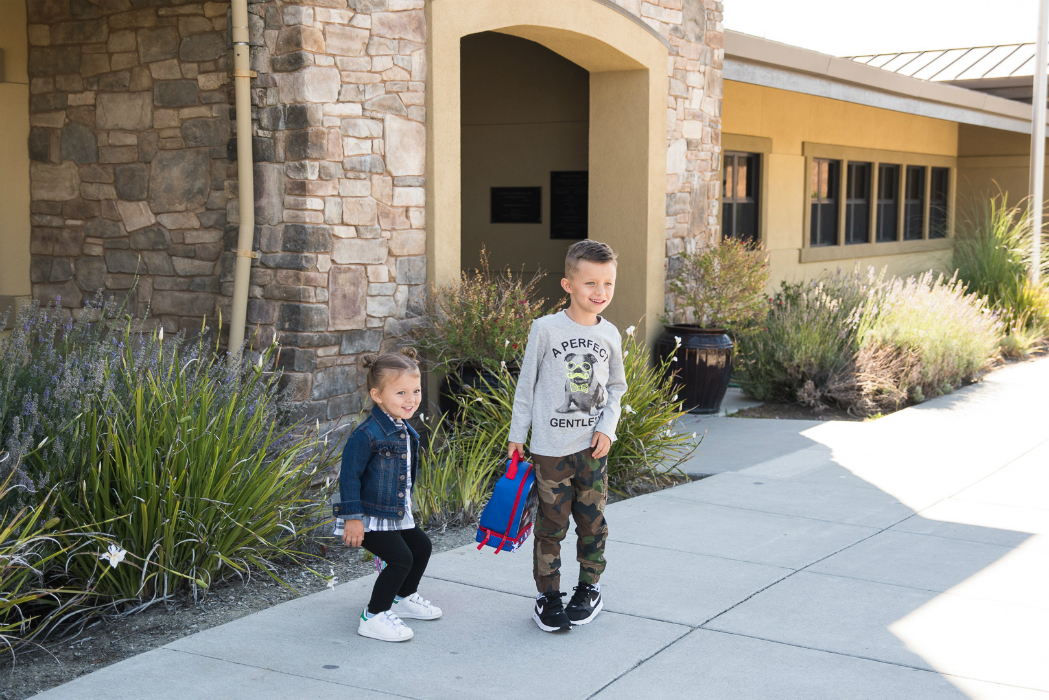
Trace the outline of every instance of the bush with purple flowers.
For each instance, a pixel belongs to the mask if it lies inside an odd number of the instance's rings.
[[[864,416],[898,409],[949,392],[971,379],[996,357],[1004,325],[979,294],[969,294],[959,281],[928,273],[907,279],[887,279],[871,271],[825,275],[807,284],[785,285],[770,301],[765,327],[739,338],[741,387],[749,395],[762,400],[800,402],[818,409],[829,403]]]

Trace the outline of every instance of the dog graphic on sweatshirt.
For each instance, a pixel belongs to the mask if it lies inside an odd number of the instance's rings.
[[[565,358],[567,376],[564,405],[557,410],[558,413],[568,413],[575,410],[587,412],[590,416],[600,412],[607,400],[607,395],[604,386],[594,380],[594,366],[597,361],[597,356],[589,353],[584,354],[568,353]]]

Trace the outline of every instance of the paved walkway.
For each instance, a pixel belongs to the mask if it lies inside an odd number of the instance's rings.
[[[785,698],[1002,699],[1049,699],[1049,507],[1049,360],[1003,368],[976,386],[873,422],[786,426],[793,421],[708,419],[708,457],[718,443],[735,457],[732,470],[692,484],[611,505],[605,612],[592,625],[558,636],[542,633],[531,623],[530,553],[493,555],[467,547],[435,556],[421,591],[445,609],[444,620],[413,624],[417,637],[405,645],[384,645],[356,636],[356,619],[373,581],[369,577],[281,605],[108,667],[40,696],[51,699],[216,697],[264,699],[529,698],[781,700]],[[746,428],[748,444],[735,445],[717,437]],[[716,463],[689,471],[721,471]]]

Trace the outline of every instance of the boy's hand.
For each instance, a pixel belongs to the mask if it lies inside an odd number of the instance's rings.
[[[508,445],[508,459],[512,460],[515,451],[519,454],[521,459],[524,459],[525,450],[524,445],[520,443],[510,442]]]
[[[344,531],[342,537],[343,541],[346,546],[359,547],[362,543],[364,535],[364,530],[362,521],[358,519],[348,520],[344,522]]]
[[[611,442],[610,438],[606,435],[598,431],[595,431],[592,441],[592,455],[594,459],[599,459],[606,456],[610,450]]]

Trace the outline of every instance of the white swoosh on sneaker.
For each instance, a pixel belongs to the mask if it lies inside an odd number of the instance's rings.
[[[536,608],[537,614],[538,614],[542,615],[544,611],[544,606],[542,605],[537,605],[537,610]]]
[[[600,598],[600,596],[599,596],[590,600],[589,604],[591,608],[592,607],[596,606]]]

